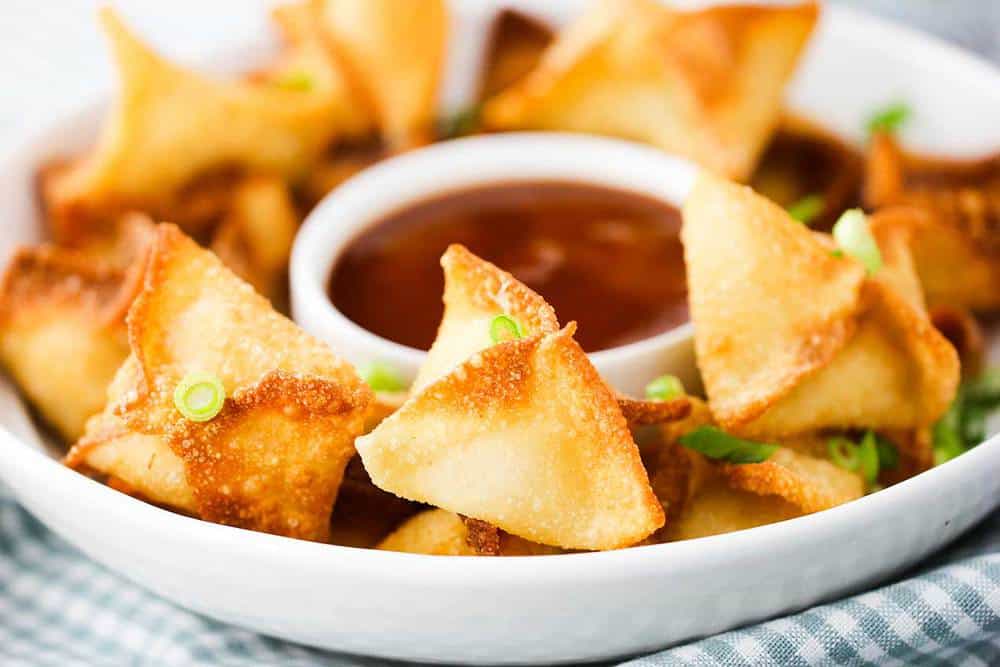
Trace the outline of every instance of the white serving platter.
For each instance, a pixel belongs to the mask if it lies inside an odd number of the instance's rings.
[[[421,661],[513,664],[591,660],[636,654],[796,610],[873,585],[900,572],[970,528],[1000,503],[1000,436],[952,461],[886,490],[832,510],[752,530],[690,541],[601,553],[503,559],[434,557],[372,551],[304,542],[211,524],[177,515],[125,496],[62,467],[8,385],[0,390],[0,477],[29,511],[92,558],[182,607],[266,634],[327,649]],[[829,7],[788,95],[789,106],[853,140],[861,141],[864,119],[874,107],[903,98],[917,111],[902,137],[907,147],[955,155],[974,155],[1000,149],[1000,73],[986,63],[925,36],[837,7]],[[93,141],[100,119],[99,109],[88,108],[42,128],[15,151],[0,156],[0,253],[41,236],[34,190],[34,169],[46,159],[80,150]],[[524,10],[559,24],[581,8],[583,0],[452,1],[454,26],[443,107],[452,109],[469,96],[488,20],[502,6]],[[255,63],[268,42],[262,35],[260,44],[244,44],[209,65],[223,70]]]

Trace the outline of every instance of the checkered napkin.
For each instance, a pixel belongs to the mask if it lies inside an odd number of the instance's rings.
[[[265,665],[300,667],[380,664],[375,660],[319,652],[274,640],[209,620],[175,607],[115,575],[91,561],[43,527],[7,496],[0,495],[0,665],[7,667],[115,667],[131,665],[255,667]],[[880,589],[791,616],[712,637],[628,663],[642,667],[665,665],[809,665],[842,664],[916,665],[954,664],[987,666],[1000,664],[1000,511],[972,530],[964,539],[904,579]]]

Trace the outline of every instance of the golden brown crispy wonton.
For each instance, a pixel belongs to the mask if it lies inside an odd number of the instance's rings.
[[[388,491],[491,523],[505,531],[534,542],[576,549],[611,549],[637,543],[663,524],[662,510],[651,491],[635,445],[614,396],[572,338],[573,324],[560,331],[501,343],[477,353],[442,378],[423,388],[371,433],[357,440],[357,448],[375,484]]]
[[[458,515],[441,509],[431,509],[420,513],[406,521],[380,543],[377,548],[382,550],[434,555],[466,556],[489,555],[514,556],[525,555],[546,555],[562,553],[560,549],[532,543],[512,535],[501,533],[497,536],[496,548],[486,555],[476,546],[470,525]]]
[[[422,0],[418,2],[401,2],[397,0],[317,0],[322,23],[335,49],[347,67],[355,85],[367,97],[387,144],[397,149],[423,144],[431,140],[437,94],[443,72],[448,23],[447,11],[443,0]]]
[[[279,78],[258,82],[227,82],[215,80],[168,62],[133,35],[109,7],[99,15],[119,72],[119,93],[96,147],[90,154],[46,177],[43,192],[56,240],[78,237],[94,222],[133,208],[153,213],[157,218],[179,220],[195,231],[220,212],[218,203],[208,206],[202,215],[192,214],[184,189],[204,176],[228,169],[271,174],[290,179],[299,179],[336,136],[359,134],[367,130],[367,115],[357,107],[342,74],[314,28],[315,36],[293,42],[295,71],[284,70],[282,77],[295,76],[294,86]]]
[[[677,440],[683,435],[697,428],[714,424],[708,405],[697,399],[691,399],[692,411],[688,419],[662,426],[660,449],[650,468],[651,485],[667,513],[667,523],[658,536],[664,540],[687,539],[748,528],[831,508],[864,496],[864,484],[860,475],[843,469],[826,460],[824,444],[822,456],[799,451],[800,443],[792,441],[774,443],[780,445],[767,460],[759,463],[735,464],[710,459],[681,445]]]
[[[859,193],[863,177],[864,158],[857,150],[826,130],[800,117],[785,114],[778,128],[766,149],[749,182],[753,189],[787,209],[808,198],[814,198],[818,205],[814,216],[808,220],[809,227],[828,231],[844,211],[860,205]]]
[[[11,260],[0,288],[0,359],[43,418],[56,428],[61,436],[71,443],[83,434],[85,421],[103,408],[105,390],[128,353],[125,324],[125,313],[140,284],[143,257],[133,257],[134,267],[119,268],[67,249],[45,245],[19,249]]]
[[[444,305],[445,310],[437,335],[410,389],[412,395],[447,373],[474,354],[493,345],[489,330],[492,319],[501,313],[516,319],[525,336],[554,333],[560,329],[554,310],[543,298],[507,272],[476,256],[461,244],[452,244],[440,259],[445,275]],[[665,402],[619,397],[620,406],[630,424],[656,424],[683,417],[688,409],[686,398]]]
[[[435,340],[410,389],[415,393],[446,374],[474,354],[493,345],[490,335],[490,321],[498,315],[505,314],[515,319],[520,325],[525,335],[530,336],[557,332],[559,327],[554,310],[543,298],[508,273],[474,255],[463,246],[453,243],[443,255],[441,261],[445,276],[444,304],[445,312]]]
[[[228,214],[214,233],[211,248],[231,270],[254,287],[257,292],[267,297],[277,310],[287,310],[287,271],[290,252],[300,222],[287,186],[281,179],[270,177],[251,177],[239,184],[234,190]]]
[[[560,34],[534,71],[484,106],[484,122],[493,129],[540,129],[590,132],[637,140],[689,158],[715,171],[740,180],[747,179],[779,120],[783,91],[818,17],[818,6],[811,2],[792,7],[724,6],[680,13],[651,0],[602,0]]]
[[[983,160],[962,161],[927,158],[903,154],[891,135],[885,133],[874,136],[869,154],[864,196],[866,205],[875,209],[890,205],[908,205],[920,210],[910,215],[909,225],[912,231],[912,251],[917,271],[931,306],[943,304],[981,310],[1000,309],[1000,154]]]
[[[265,300],[223,266],[213,254],[201,248],[170,224],[159,226],[143,290],[128,313],[130,356],[112,385],[104,425],[115,437],[105,438],[91,431],[69,460],[115,476],[155,500],[168,496],[140,470],[128,465],[112,471],[101,468],[101,449],[108,441],[121,448],[119,424],[130,432],[160,438],[181,462],[194,507],[183,508],[206,520],[305,539],[324,540],[329,534],[329,517],[345,467],[353,452],[353,439],[361,433],[372,394],[347,363],[272,309]],[[219,377],[226,391],[225,405],[217,416],[203,424],[185,419],[173,404],[173,391],[182,378],[195,371]],[[146,440],[131,440],[128,446],[141,446]],[[130,460],[143,460],[132,453]]]
[[[504,9],[495,17],[488,40],[489,47],[484,58],[482,77],[480,82],[479,97],[481,101],[491,98],[535,69],[546,49],[552,42],[554,34],[551,29],[531,17],[510,9]]]
[[[864,267],[851,257],[834,255],[832,240],[791,219],[783,209],[745,188],[704,174],[685,203],[683,233],[698,362],[715,417],[725,429],[751,436],[782,437],[828,428],[912,429],[933,423],[945,410],[956,392],[959,373],[958,359],[952,346],[936,331],[927,316],[907,248],[906,230],[893,223],[891,211],[870,221],[886,264],[873,276],[866,277]]]

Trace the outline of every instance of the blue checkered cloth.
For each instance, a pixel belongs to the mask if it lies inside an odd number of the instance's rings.
[[[291,667],[380,664],[377,660],[320,652],[256,635],[179,609],[92,562],[48,530],[7,497],[0,497],[0,665],[7,667],[50,667],[151,665],[169,667],[281,665]],[[637,666],[804,665],[1000,665],[1000,511],[946,551],[894,584],[802,613],[734,631],[664,651],[629,663]]]

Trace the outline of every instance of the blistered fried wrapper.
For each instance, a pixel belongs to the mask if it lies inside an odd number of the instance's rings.
[[[930,324],[909,253],[907,230],[894,222],[892,211],[875,216],[870,223],[881,250],[885,265],[871,277],[856,259],[836,253],[830,237],[809,231],[780,208],[745,188],[704,174],[685,203],[682,236],[685,249],[697,358],[715,419],[727,430],[751,436],[778,437],[831,428],[912,429],[933,423],[947,408],[956,391],[960,366],[954,349]]]
[[[785,7],[717,7],[691,12],[678,12],[651,0],[604,0],[594,3],[586,13],[562,32],[532,72],[486,104],[483,113],[486,126],[495,129],[528,129],[573,131],[610,135],[646,143],[691,159],[710,169],[739,180],[747,179],[779,121],[784,87],[793,72],[819,14],[816,3]]]
[[[265,299],[172,225],[159,226],[143,290],[128,313],[130,356],[113,382],[105,411],[88,425],[88,431],[67,458],[72,465],[84,465],[115,477],[147,498],[211,521],[306,539],[323,540],[328,536],[330,514],[346,464],[354,452],[353,439],[362,432],[372,395],[350,365],[335,356],[329,348],[274,311]],[[208,373],[220,379],[228,396],[219,415],[202,423],[188,421],[173,404],[174,387],[191,372]]]

